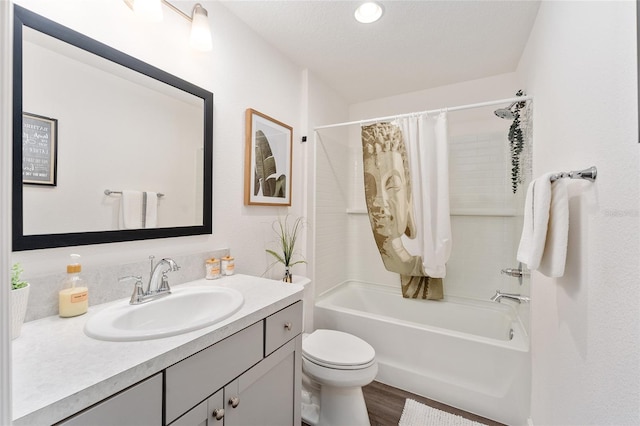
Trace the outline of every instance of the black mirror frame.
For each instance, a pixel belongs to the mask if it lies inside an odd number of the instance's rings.
[[[213,94],[206,90],[77,32],[14,4],[13,109],[13,150],[12,237],[12,249],[17,251],[141,240],[208,234],[212,234],[212,186]],[[204,102],[204,149],[203,224],[195,226],[130,230],[119,230],[55,234],[23,235],[22,128],[23,97],[22,86],[22,34],[24,25],[94,54],[201,98]]]

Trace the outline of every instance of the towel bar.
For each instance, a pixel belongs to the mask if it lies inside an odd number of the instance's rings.
[[[122,194],[122,191],[114,191],[107,189],[105,189],[104,192],[105,195],[120,194]],[[157,193],[157,198],[162,197],[165,195],[162,193]]]
[[[593,166],[586,169],[578,171],[562,172],[556,173],[550,176],[550,181],[553,182],[561,178],[582,179],[588,180],[592,182],[596,180],[597,174],[597,167]]]

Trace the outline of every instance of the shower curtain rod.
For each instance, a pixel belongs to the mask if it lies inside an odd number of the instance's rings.
[[[368,119],[339,123],[314,127],[314,131],[330,128],[339,127],[350,125],[359,124],[371,123],[384,120],[394,119],[416,115],[437,113],[445,111],[450,112],[476,108],[495,105],[532,100],[534,96],[521,96],[510,98],[465,105],[431,110],[419,112],[415,112]]]

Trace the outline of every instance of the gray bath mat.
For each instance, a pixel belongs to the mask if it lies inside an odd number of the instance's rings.
[[[428,406],[411,399],[406,399],[405,405],[398,426],[483,426],[483,424],[470,420],[464,418],[460,416],[442,411]]]

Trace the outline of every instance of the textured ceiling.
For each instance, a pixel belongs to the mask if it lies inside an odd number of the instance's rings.
[[[349,103],[353,103],[455,83],[515,71],[537,13],[539,1],[506,0],[498,1],[464,1],[460,0],[434,1],[381,0],[386,12],[380,21],[366,25],[353,20],[353,12],[360,2],[335,0],[315,1],[293,0],[263,0],[259,1],[229,0],[220,2],[262,37],[280,50],[298,64],[313,71],[320,79],[333,88]]]

